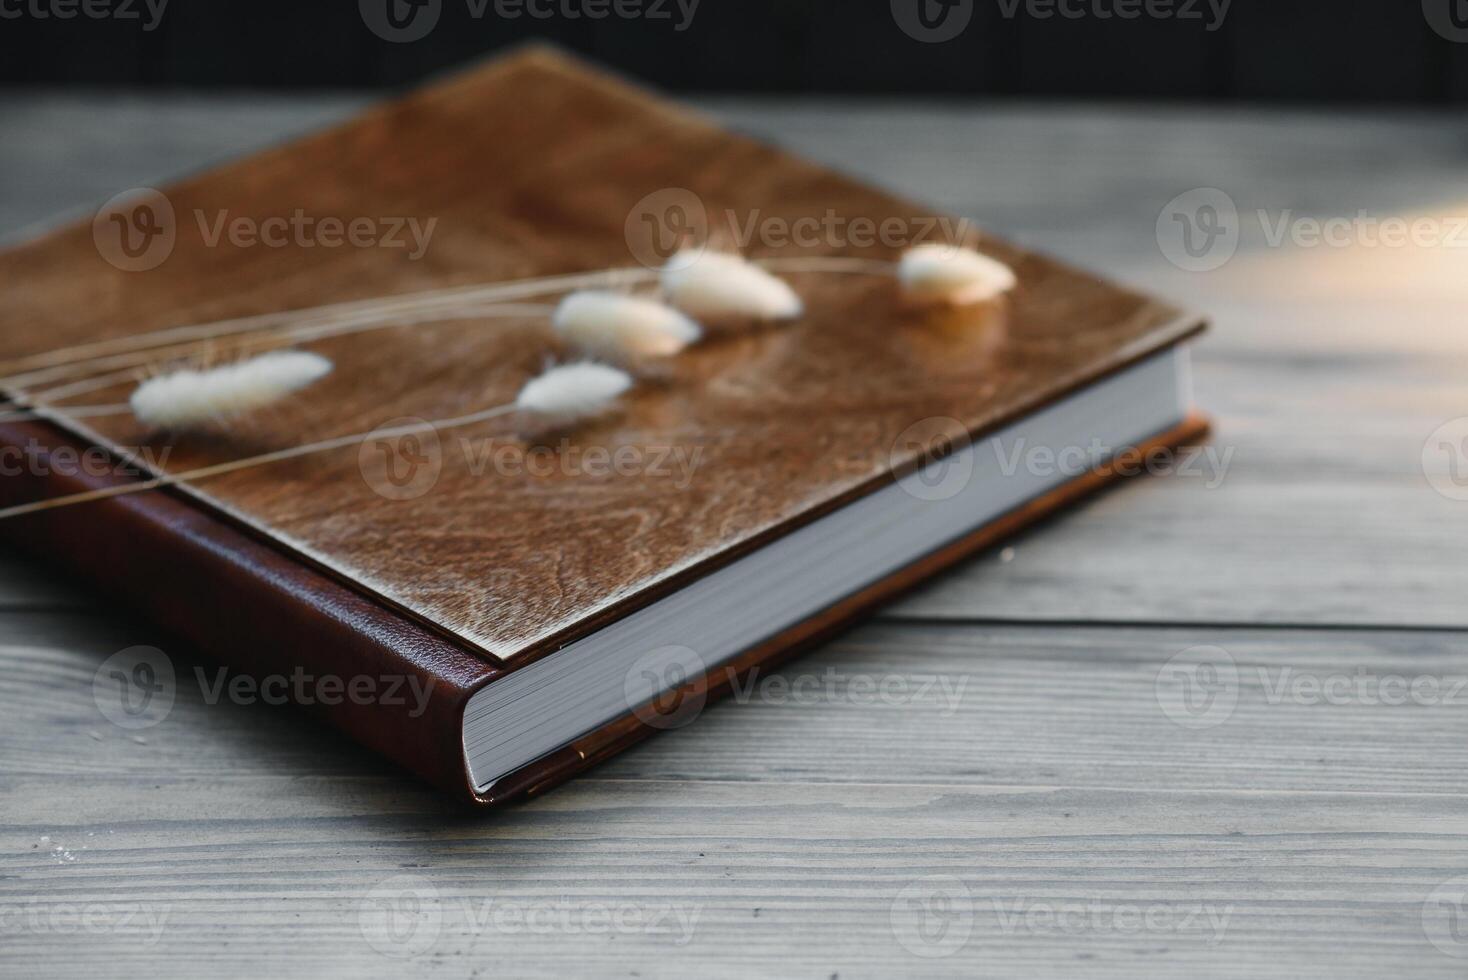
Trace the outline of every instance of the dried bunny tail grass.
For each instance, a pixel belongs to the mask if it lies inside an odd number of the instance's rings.
[[[157,359],[157,349],[234,337],[242,333],[276,333],[288,338],[293,327],[321,328],[324,336],[354,330],[357,324],[389,323],[400,319],[435,319],[434,312],[465,307],[508,302],[584,288],[622,288],[657,281],[658,271],[639,267],[625,267],[588,272],[544,276],[423,291],[166,328],[46,351],[3,362],[4,384],[29,386],[53,380],[51,371],[151,350],[148,359]],[[841,256],[788,256],[759,259],[758,266],[783,272],[806,272],[879,276],[891,274],[892,262]]]
[[[482,422],[508,414],[518,406],[513,403],[479,411],[461,417],[416,422],[393,428],[380,428],[212,465],[183,472],[163,475],[137,483],[117,485],[0,509],[0,520],[105,499],[198,481],[216,476],[344,448],[358,446],[370,438],[392,439],[407,435],[428,432],[440,433],[446,430]]]
[[[511,320],[545,316],[555,308],[546,304],[490,304],[482,306],[451,307],[383,317],[369,317],[319,324],[305,321],[301,326],[229,339],[227,348],[220,348],[227,356],[238,357],[250,351],[283,347],[293,344],[396,327],[415,327],[426,324],[439,324],[457,320],[498,319]],[[169,348],[108,356],[0,380],[0,384],[21,385],[26,398],[54,400],[103,389],[138,377],[138,367],[166,357],[204,358],[210,355],[218,343],[214,338]],[[35,389],[35,383],[75,376],[79,379]]]
[[[660,272],[660,284],[670,303],[694,317],[711,320],[751,318],[761,320],[791,319],[801,315],[804,307],[800,298],[788,284],[764,269],[735,254],[715,251],[684,251],[674,254]]]
[[[274,351],[253,358],[209,369],[184,369],[160,375],[143,382],[131,395],[130,404],[138,420],[154,429],[185,430],[223,421],[268,406],[308,386],[331,372],[333,366],[330,360],[317,354],[303,351]]]
[[[64,406],[39,405],[31,408],[11,408],[0,403],[0,422],[15,421],[55,420],[95,418],[128,414],[132,412],[131,405],[125,403],[119,404]]]
[[[681,312],[655,300],[606,291],[584,291],[571,294],[560,303],[552,317],[552,323],[556,333],[573,346],[591,355],[621,361],[675,354],[701,337],[700,327]]]
[[[378,318],[427,312],[442,308],[485,304],[547,295],[579,288],[612,288],[654,281],[656,272],[643,268],[630,267],[484,283],[393,295],[161,329],[57,349],[8,361],[3,365],[9,383],[22,373],[118,354],[299,325],[306,321],[328,323],[347,318]]]
[[[514,403],[516,408],[557,424],[563,424],[596,415],[604,411],[634,385],[630,373],[615,367],[590,361],[583,361],[551,367],[524,385]]]
[[[634,381],[627,372],[603,364],[580,362],[550,368],[523,386],[516,401],[453,418],[416,422],[393,428],[347,435],[173,474],[166,474],[137,483],[117,485],[0,509],[0,520],[32,513],[198,481],[216,476],[362,444],[369,438],[389,439],[422,432],[440,432],[486,421],[518,411],[561,424],[593,416],[609,408],[620,395],[631,388]]]
[[[897,277],[908,299],[925,304],[967,305],[992,300],[1015,287],[1017,281],[1015,275],[1007,265],[971,249],[953,245],[930,243],[914,247],[903,254],[898,264]]]

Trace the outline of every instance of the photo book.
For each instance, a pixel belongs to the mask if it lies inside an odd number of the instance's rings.
[[[337,126],[166,186],[119,195],[90,220],[48,232],[2,252],[0,445],[25,462],[0,476],[0,537],[117,598],[203,657],[248,676],[337,677],[337,695],[305,706],[371,748],[461,799],[491,805],[542,791],[653,733],[681,727],[745,676],[808,648],[924,579],[1137,468],[1136,460],[1202,436],[1206,425],[1191,404],[1186,343],[1205,327],[1202,318],[996,238],[955,219],[741,135],[553,50],[527,47],[456,74]],[[172,378],[160,405],[144,405],[142,382],[181,367],[219,366],[283,350],[307,353],[311,384],[264,409],[203,429],[156,424],[186,404],[185,382]],[[597,352],[581,327],[678,293],[677,265],[709,257],[771,302],[769,316],[721,317],[717,282],[683,297],[688,320],[666,319],[628,351]],[[1013,279],[991,296],[918,296],[907,259],[923,246],[968,250]],[[572,420],[528,412],[547,367],[584,364],[593,353],[622,384],[600,410]],[[395,683],[425,697],[375,697]]]

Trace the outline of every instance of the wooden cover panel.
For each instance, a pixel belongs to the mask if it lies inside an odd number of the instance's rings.
[[[1000,425],[1198,328],[1174,309],[996,241],[982,247],[1015,265],[1022,284],[1005,310],[916,315],[902,311],[888,280],[821,273],[790,275],[811,313],[795,326],[706,343],[667,363],[666,376],[629,396],[622,411],[576,432],[576,446],[698,448],[701,462],[688,476],[470,473],[458,441],[507,432],[498,422],[443,434],[443,474],[432,492],[406,502],[384,499],[360,476],[356,452],[344,451],[213,479],[189,491],[280,547],[337,574],[345,582],[499,659],[529,656],[601,624],[720,561],[889,478],[897,435],[920,419],[949,415],[976,431]],[[491,63],[334,130],[166,189],[179,220],[176,247],[153,272],[120,272],[100,258],[88,223],[0,256],[0,330],[16,358],[66,345],[175,325],[440,287],[632,265],[625,221],[644,195],[673,186],[693,190],[715,216],[899,218],[924,226],[928,211],[703,123],[554,54],[534,50]],[[226,439],[178,441],[167,464],[174,471],[409,417],[449,417],[507,401],[555,348],[541,321],[462,320],[313,342],[338,364],[334,375],[298,400]],[[290,214],[438,218],[429,250],[416,262],[401,249],[208,246],[194,219],[222,211],[258,219]],[[895,257],[896,249],[829,242],[814,247],[751,245],[754,255]],[[121,417],[74,426],[83,435],[125,447],[151,438]],[[126,398],[129,384],[79,400],[108,403]]]

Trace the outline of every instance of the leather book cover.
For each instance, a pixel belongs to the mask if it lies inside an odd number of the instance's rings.
[[[70,459],[100,447],[142,474],[37,465],[0,480],[0,508],[415,420],[451,419],[504,403],[560,349],[545,321],[556,294],[534,284],[652,267],[692,233],[763,259],[790,259],[781,274],[803,298],[806,313],[792,324],[714,335],[659,365],[610,414],[542,444],[495,422],[351,448],[0,521],[0,534],[114,593],[213,657],[242,671],[416,677],[434,684],[426,712],[374,703],[313,706],[352,736],[453,793],[484,803],[522,796],[591,764],[650,731],[630,713],[480,795],[465,774],[463,708],[473,691],[884,485],[921,462],[921,447],[903,448],[902,433],[923,419],[956,418],[971,439],[996,430],[1197,333],[1200,318],[984,235],[979,247],[1013,267],[1019,284],[1003,305],[916,312],[903,304],[889,277],[823,270],[822,258],[893,261],[904,248],[963,226],[943,216],[721,128],[555,52],[528,48],[437,83],[332,129],[130,200],[134,201],[0,254],[1,387],[17,404],[53,406],[46,419],[0,418],[0,446],[24,447],[33,459]],[[276,345],[287,311],[323,310],[314,325],[337,325],[400,297],[403,308],[365,331],[303,334],[294,345],[331,357],[334,372],[287,403],[209,437],[160,437],[128,415],[66,416],[68,406],[125,402],[140,370]],[[787,656],[902,588],[1110,479],[1105,465],[744,655],[742,667]],[[1202,431],[1193,419],[1148,444],[1173,445]],[[91,372],[79,381],[67,358],[87,353]]]

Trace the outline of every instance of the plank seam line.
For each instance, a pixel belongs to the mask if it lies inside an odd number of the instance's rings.
[[[1111,629],[1197,629],[1316,632],[1364,632],[1455,634],[1468,635],[1468,626],[1368,623],[1302,622],[1280,621],[1236,622],[1209,620],[1176,620],[1057,618],[1018,618],[918,615],[897,613],[880,613],[867,622],[909,626],[1015,626],[1041,628],[1061,627]]]

